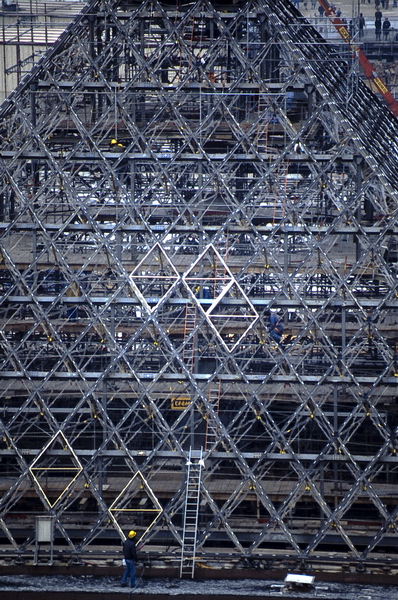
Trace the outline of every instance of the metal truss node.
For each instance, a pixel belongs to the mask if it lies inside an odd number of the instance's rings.
[[[398,479],[398,250],[398,120],[355,70],[345,48],[327,43],[288,0],[251,0],[239,2],[91,0],[0,107],[0,544],[11,553],[28,552],[37,513],[54,517],[54,547],[78,560],[90,551],[119,552],[124,532],[133,519],[143,553],[160,552],[176,560],[187,556],[188,570],[216,554],[235,561],[273,561],[275,556],[305,562],[388,560],[397,561]],[[188,496],[195,499],[195,510],[187,510],[188,452],[204,461],[198,489],[192,483]]]

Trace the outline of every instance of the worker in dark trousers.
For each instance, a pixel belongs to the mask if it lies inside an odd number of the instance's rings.
[[[363,13],[360,13],[358,20],[359,37],[361,40],[364,36],[364,29],[366,25],[365,23],[365,19],[363,15]]]
[[[269,333],[271,338],[280,345],[284,328],[283,327],[283,323],[278,319],[277,315],[273,314],[268,308],[264,314],[268,317],[269,325]]]
[[[133,530],[131,530],[123,544],[123,549],[124,559],[126,566],[121,582],[122,587],[126,587],[128,577],[130,577],[130,586],[131,588],[135,587],[136,581],[135,577],[136,575],[136,568],[135,564],[137,559],[136,545],[134,539],[137,533]]]
[[[389,33],[390,32],[391,24],[387,17],[386,16],[382,26],[383,30],[384,38],[387,42],[388,39]]]
[[[381,35],[382,23],[382,12],[377,8],[376,12],[375,13],[375,26],[376,40],[380,40]]]

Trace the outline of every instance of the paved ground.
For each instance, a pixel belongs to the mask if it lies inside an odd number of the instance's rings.
[[[120,587],[118,578],[112,577],[74,576],[65,577],[61,576],[31,577],[27,575],[2,575],[0,579],[0,597],[6,599],[17,596],[11,596],[11,592],[19,592],[18,598],[27,598],[34,600],[36,594],[40,594],[40,598],[58,597],[60,592],[69,593],[71,598],[79,597],[78,593],[89,594],[96,594],[105,598],[114,598],[117,594],[121,599],[125,597],[156,596],[178,596],[187,598],[193,596],[212,597],[225,596],[274,598],[276,596],[282,596],[288,598],[295,598],[299,595],[295,592],[282,591],[282,581],[256,580],[215,580],[197,581],[173,579],[143,579],[139,578],[137,587],[132,590]],[[302,593],[298,596],[303,599],[308,597],[321,598],[328,600],[396,600],[398,595],[396,589],[391,586],[376,586],[319,582],[315,582],[315,589],[310,593]]]

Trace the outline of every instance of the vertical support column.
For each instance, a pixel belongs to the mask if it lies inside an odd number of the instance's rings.
[[[32,234],[32,266],[34,281],[35,285],[37,282],[37,233],[38,233],[37,229],[33,229]]]
[[[334,436],[337,436],[338,428],[338,386],[335,384],[333,388],[333,430]],[[336,494],[335,497],[335,505],[337,506],[338,502],[338,498],[337,493],[338,489],[338,473],[339,467],[338,463],[334,460],[333,466],[333,470],[334,490]]]
[[[325,495],[325,490],[324,471],[324,467],[325,463],[321,462],[320,465],[319,471],[320,485],[320,493],[322,497],[323,499]],[[325,520],[325,515],[322,509],[322,507],[320,507],[320,520],[321,524],[323,524]]]
[[[288,272],[289,259],[288,246],[288,231],[284,230],[283,245],[283,250],[284,254],[283,258],[284,262],[284,278],[283,282],[284,292],[287,296],[288,298],[289,292],[288,288],[287,290]]]
[[[15,217],[16,215],[15,202],[15,194],[14,190],[11,189],[10,193],[9,204],[9,216],[11,222]]]
[[[261,14],[260,21],[261,24],[260,27],[261,45],[266,43],[266,25],[267,21],[265,16]],[[261,62],[260,69],[260,75],[262,79],[266,79],[266,64],[264,60]]]
[[[140,37],[141,45],[140,52],[143,60],[145,60],[145,26],[144,17],[142,17],[140,21]],[[141,72],[141,82],[145,82],[146,78],[144,69],[142,69]],[[144,119],[143,122],[144,124]]]
[[[110,307],[111,316],[110,321],[110,332],[113,340],[115,340],[115,305],[113,302]],[[115,347],[113,344],[113,352],[116,352]]]
[[[116,233],[116,255],[119,261],[120,260],[121,262],[122,258],[122,233],[119,229]]]
[[[342,338],[341,343],[341,347],[342,355],[344,354],[346,347],[346,307],[342,305],[341,316],[341,326],[342,326],[341,330]]]
[[[36,126],[37,117],[36,112],[36,102],[37,82],[33,80],[30,85],[30,113],[32,128],[34,129]],[[32,190],[33,208],[38,208],[37,200],[35,201],[36,192],[39,184],[39,170],[38,166],[37,161],[32,159],[31,164]]]
[[[33,127],[36,127],[36,99],[37,83],[36,81],[32,81],[30,85],[30,94],[29,98],[30,102],[30,109],[31,123]]]
[[[95,15],[91,14],[87,16],[89,23],[89,52],[90,58],[94,59],[95,57],[95,53],[94,32],[94,25]]]
[[[130,172],[130,201],[133,208],[133,214],[135,218],[136,216],[135,201],[135,176],[136,166],[134,158],[129,160]],[[134,105],[135,107],[135,102]]]
[[[18,86],[20,82],[22,77],[21,64],[22,66],[21,55],[21,44],[20,31],[20,27],[22,20],[18,18],[16,22],[16,28],[17,32],[16,37],[17,41],[16,46],[16,68],[17,80],[17,84]]]
[[[105,447],[105,445],[108,436],[106,416],[107,414],[107,400],[108,392],[107,388],[108,386],[106,378],[103,382],[102,397],[103,425],[102,441]],[[98,487],[101,497],[103,497],[103,487],[106,483],[107,479],[106,469],[104,466],[103,456],[99,456],[97,461],[98,469]],[[99,511],[101,512],[100,506]]]
[[[359,200],[356,213],[356,216],[358,223],[361,223],[362,217],[361,201],[360,199],[362,184],[362,166],[363,158],[359,155],[355,155],[354,159],[356,166],[356,195]],[[355,236],[356,258],[357,262],[360,258],[361,251],[360,247],[358,235]]]
[[[87,16],[89,23],[89,56],[93,62],[95,58],[95,26],[94,28],[95,15],[91,14]],[[97,103],[97,98],[98,90],[92,90],[88,96],[91,107],[91,116],[92,122],[96,122],[98,118]]]

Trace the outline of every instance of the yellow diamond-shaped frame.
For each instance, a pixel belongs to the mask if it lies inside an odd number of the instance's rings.
[[[115,513],[151,513],[149,512],[157,513],[155,518],[148,526],[143,535],[151,528],[161,515],[163,509],[151,488],[140,471],[138,471],[131,479],[112,504],[108,509],[109,515],[115,527],[124,539],[125,535],[117,520]],[[120,504],[128,493],[129,489],[137,478],[139,478],[146,492],[154,504],[156,508],[147,509],[139,508],[118,508],[118,504]]]
[[[83,470],[83,468],[78,458],[62,432],[63,431],[58,431],[50,440],[31,464],[29,470],[32,478],[36,483],[51,509],[61,500]],[[51,472],[60,471],[64,473],[70,471],[75,472],[74,476],[62,492],[53,503],[51,503],[34,472],[36,471],[47,471]],[[45,454],[49,448],[58,438],[61,438],[63,443],[63,447],[67,449],[77,465],[76,467],[67,468],[63,467],[35,467],[35,466]]]

